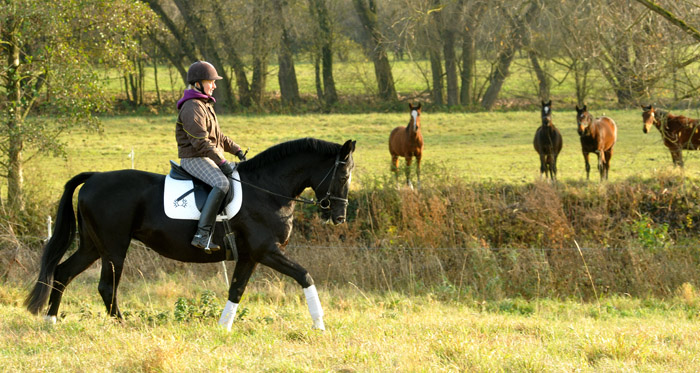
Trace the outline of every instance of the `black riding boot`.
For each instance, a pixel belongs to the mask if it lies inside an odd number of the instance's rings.
[[[221,248],[212,242],[210,242],[212,230],[216,220],[216,216],[221,204],[226,195],[224,191],[218,188],[214,187],[209,194],[201,213],[197,231],[191,243],[194,246],[201,249],[208,253],[219,250]]]

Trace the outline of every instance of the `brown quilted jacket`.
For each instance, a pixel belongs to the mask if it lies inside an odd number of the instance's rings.
[[[224,152],[235,154],[242,148],[222,133],[211,101],[200,99],[189,99],[182,106],[179,114],[176,126],[176,138],[178,146],[178,158],[209,157],[218,165],[225,159]]]

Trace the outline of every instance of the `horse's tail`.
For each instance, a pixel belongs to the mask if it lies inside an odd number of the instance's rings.
[[[65,185],[63,194],[59,203],[54,231],[50,239],[44,248],[41,260],[39,276],[35,284],[33,289],[27,297],[24,303],[27,308],[31,313],[38,314],[45,304],[49,296],[52,285],[54,272],[59,262],[74,240],[76,231],[76,220],[73,207],[73,195],[76,188],[83,183],[96,172],[84,172],[70,179]]]

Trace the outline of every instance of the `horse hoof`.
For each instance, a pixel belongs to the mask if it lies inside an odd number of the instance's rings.
[[[320,330],[321,331],[325,331],[325,326],[323,320],[323,319],[318,318],[320,319],[314,319],[313,322],[314,325],[313,325],[312,329]]]
[[[44,321],[49,324],[53,325],[56,324],[57,320],[56,316],[50,316],[46,315],[45,317],[44,315]]]

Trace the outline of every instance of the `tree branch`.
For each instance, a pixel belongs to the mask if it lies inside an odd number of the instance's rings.
[[[700,31],[687,24],[682,20],[674,16],[672,13],[650,0],[636,0],[636,1],[665,18],[670,22],[680,28],[694,38],[700,42]]]

